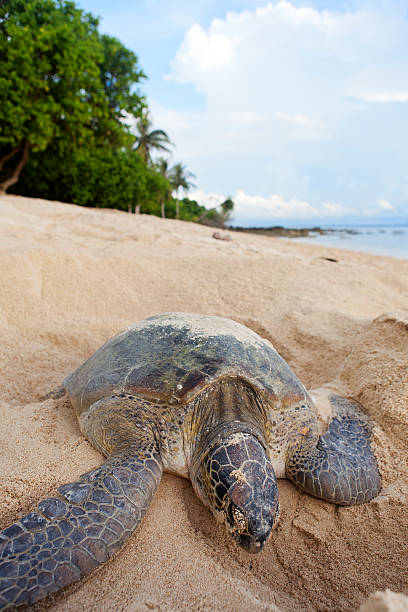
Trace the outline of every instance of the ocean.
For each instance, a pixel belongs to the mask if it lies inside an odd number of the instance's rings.
[[[293,238],[293,240],[332,247],[341,248],[375,254],[408,259],[408,224],[395,226],[382,225],[352,226],[353,225],[331,227],[334,231],[323,235],[316,233],[312,233],[307,237]]]

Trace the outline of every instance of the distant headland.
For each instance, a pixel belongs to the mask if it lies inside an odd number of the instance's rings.
[[[305,228],[288,228],[276,225],[278,226],[262,227],[251,227],[229,226],[228,231],[236,231],[276,237],[288,237],[292,238],[307,237],[317,234],[322,235],[341,232],[349,234],[358,234],[359,232],[355,229],[322,229],[321,227]]]

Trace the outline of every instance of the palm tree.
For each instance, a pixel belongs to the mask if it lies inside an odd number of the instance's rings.
[[[231,219],[231,215],[235,205],[231,197],[229,195],[226,200],[220,204],[221,212],[222,210],[222,215],[224,220],[224,224]]]
[[[233,210],[235,205],[231,197],[229,195],[226,200],[215,206],[211,208],[207,209],[202,213],[198,219],[198,223],[202,222],[211,226],[221,227],[224,228],[226,223],[230,220],[231,216]]]
[[[169,173],[169,168],[168,161],[164,158],[159,158],[155,165],[158,170],[162,176],[168,180],[170,180]],[[164,196],[162,196],[160,201],[161,205],[161,214],[162,218],[165,218],[165,201],[170,197],[170,192],[167,192]]]
[[[151,163],[151,157],[150,152],[154,149],[169,152],[169,148],[165,145],[172,145],[168,135],[165,131],[160,129],[152,130],[152,123],[147,112],[139,120],[137,124],[139,134],[136,140],[134,148],[137,151],[141,153],[146,163]]]
[[[189,179],[191,178],[195,178],[195,175],[187,170],[184,164],[178,163],[172,167],[170,172],[169,179],[173,189],[176,191],[176,218],[179,218],[179,191],[181,188],[184,192],[188,192],[191,188],[195,186]]]

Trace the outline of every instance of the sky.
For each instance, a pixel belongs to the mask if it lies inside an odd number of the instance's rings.
[[[229,196],[235,201],[234,222],[238,225],[322,225],[408,222],[408,0],[284,0],[268,2],[257,0],[132,0],[78,0],[80,7],[100,17],[100,30],[117,37],[137,54],[140,65],[148,77],[140,89],[147,97],[155,128],[165,129],[174,144],[172,162],[183,162],[195,176],[195,187],[189,195],[207,206],[216,205]]]

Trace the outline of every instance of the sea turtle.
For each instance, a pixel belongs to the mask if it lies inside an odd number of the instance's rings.
[[[332,414],[325,434],[320,431],[315,407],[303,385],[269,342],[241,324],[224,318],[182,313],[166,313],[143,320],[107,342],[81,366],[66,378],[63,385],[77,414],[81,430],[95,448],[108,458],[102,466],[81,476],[79,481],[59,487],[58,496],[40,501],[38,508],[4,530],[0,536],[0,607],[5,608],[33,603],[88,574],[119,550],[141,521],[151,502],[164,470],[190,478],[197,495],[225,525],[237,542],[251,554],[262,549],[279,517],[277,477],[287,477],[307,493],[339,505],[349,505],[370,501],[380,490],[380,476],[370,444],[371,428],[369,420],[354,402],[335,396],[331,397]]]

